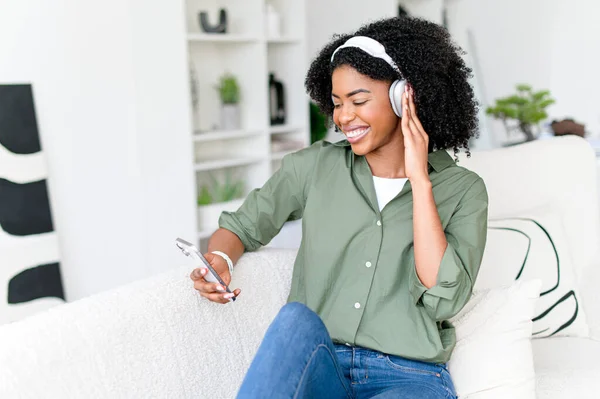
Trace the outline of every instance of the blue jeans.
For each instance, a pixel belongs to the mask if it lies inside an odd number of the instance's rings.
[[[436,364],[410,360],[367,349],[334,344],[329,336],[325,326],[318,315],[301,303],[289,303],[283,307],[269,328],[247,373],[238,393],[238,398],[267,398],[272,399],[285,398],[336,399],[372,398],[383,399],[391,398],[420,399],[457,398],[449,372],[444,364]]]

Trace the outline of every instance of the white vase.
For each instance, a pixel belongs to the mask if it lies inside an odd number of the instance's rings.
[[[222,104],[220,117],[222,130],[236,130],[240,128],[240,110],[238,104]]]
[[[227,211],[236,211],[242,204],[245,198],[241,198],[226,202],[218,203],[207,205],[198,206],[198,227],[199,231],[216,230],[218,227],[218,220],[222,212]]]
[[[265,18],[266,22],[266,30],[267,38],[279,38],[281,35],[281,28],[280,15],[275,9],[272,4],[267,4],[266,9],[266,14]]]

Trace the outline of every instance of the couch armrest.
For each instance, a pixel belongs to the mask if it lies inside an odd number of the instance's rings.
[[[583,276],[578,276],[579,286],[581,295],[580,302],[580,306],[582,306],[585,313],[589,329],[590,337],[600,342],[600,298],[598,295],[600,284],[600,263],[597,263],[588,267]]]
[[[243,256],[236,267],[232,287],[241,287],[242,293],[236,302],[225,305],[214,304],[199,296],[189,279],[190,267],[182,268],[71,303],[59,306],[27,319],[0,327],[0,398],[76,397],[97,398],[136,397],[233,398],[267,327],[287,298],[296,250],[263,249]]]

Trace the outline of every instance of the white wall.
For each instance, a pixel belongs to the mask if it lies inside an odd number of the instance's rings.
[[[548,29],[552,34],[550,38],[552,45],[552,55],[548,62],[551,66],[551,90],[558,102],[553,108],[553,113],[560,117],[571,116],[586,123],[588,130],[596,137],[600,137],[600,102],[599,98],[600,88],[600,2],[593,0],[577,0],[563,1],[553,0],[553,13],[547,23]]]
[[[330,40],[333,34],[349,33],[356,30],[361,26],[372,20],[397,15],[397,0],[373,0],[366,2],[363,0],[329,0],[325,1],[317,0],[306,0],[308,33],[307,44],[307,51],[310,61],[314,58],[318,50]]]
[[[591,135],[600,135],[600,109],[597,105],[595,93],[600,89],[600,76],[596,71],[600,70],[600,28],[597,22],[597,16],[600,12],[600,3],[593,0],[576,0],[567,2],[563,0],[509,0],[497,1],[465,0],[449,0],[449,29],[457,42],[466,50],[470,50],[466,33],[468,29],[472,30],[480,62],[485,104],[492,104],[496,98],[512,94],[516,83],[530,83],[537,89],[549,89],[557,103],[548,109],[551,119],[572,116],[577,120],[585,122]],[[403,0],[402,2],[411,13],[440,23],[442,0]],[[499,123],[492,123],[495,142],[503,141],[505,134]]]
[[[173,243],[177,235],[192,237],[195,222],[191,164],[190,127],[187,103],[187,75],[182,4],[168,0],[107,0],[100,2],[73,0],[49,1],[39,0],[0,0],[0,83],[32,83],[42,143],[49,165],[49,188],[56,229],[60,237],[63,275],[67,297],[72,300],[135,280],[182,263]]]

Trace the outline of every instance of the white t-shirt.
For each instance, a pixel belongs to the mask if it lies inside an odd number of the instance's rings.
[[[385,206],[385,205],[398,195],[403,188],[405,184],[408,180],[408,178],[384,178],[373,176],[374,185],[377,196],[380,212]]]

